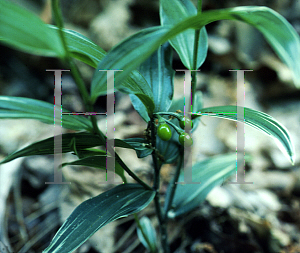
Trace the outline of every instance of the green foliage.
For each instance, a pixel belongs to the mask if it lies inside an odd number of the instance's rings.
[[[176,189],[176,190],[172,204],[172,209],[168,211],[168,217],[173,218],[182,215],[192,210],[200,205],[205,199],[208,193],[216,186],[221,184],[222,182],[236,171],[236,154],[231,154],[227,155],[216,156],[199,162],[193,165],[192,168],[193,182],[197,182],[202,184],[179,184]],[[184,182],[184,173],[181,173],[178,182]],[[238,161],[238,167],[242,162],[244,161]],[[171,190],[168,188],[167,196]]]
[[[67,29],[63,29],[63,32],[66,39],[67,47],[72,57],[73,57],[95,68],[100,60],[106,55],[106,52],[101,48],[86,37],[79,33],[72,30]],[[58,29],[57,27],[52,25],[48,25],[49,28],[55,31],[56,35],[56,37],[59,37]]]
[[[156,232],[149,218],[145,216],[138,221],[137,233],[140,240],[145,247],[152,253],[158,252],[157,251],[157,243]]]
[[[112,77],[112,71],[101,70],[114,70],[115,90],[129,94],[134,108],[148,125],[145,134],[145,138],[133,138],[124,140],[114,139],[115,147],[134,149],[139,159],[152,155],[154,170],[154,185],[150,187],[133,173],[113,150],[105,136],[98,127],[94,115],[87,119],[80,116],[62,115],[62,127],[80,132],[62,135],[62,153],[72,152],[79,160],[62,164],[62,167],[69,165],[83,165],[102,169],[106,169],[106,160],[115,158],[115,172],[126,182],[124,170],[139,184],[128,184],[120,185],[80,204],[64,223],[45,252],[72,252],[103,226],[116,219],[141,211],[155,198],[155,206],[159,221],[163,249],[165,253],[169,252],[165,227],[168,219],[180,216],[192,210],[202,203],[210,190],[233,173],[236,167],[236,154],[218,156],[198,162],[192,166],[193,180],[202,184],[175,184],[176,181],[182,182],[184,173],[180,172],[183,166],[183,145],[191,146],[193,141],[188,133],[182,133],[186,123],[191,124],[194,135],[197,128],[200,116],[211,116],[237,121],[237,106],[223,106],[203,108],[201,92],[193,92],[192,122],[185,121],[181,112],[185,111],[184,98],[173,100],[174,82],[174,71],[172,67],[172,49],[176,51],[185,67],[190,70],[197,70],[203,63],[206,57],[208,40],[205,25],[223,19],[241,21],[254,27],[260,31],[283,62],[292,70],[295,84],[300,86],[300,39],[293,27],[280,15],[267,7],[248,6],[202,12],[196,9],[190,0],[160,0],[160,15],[161,25],[144,29],[124,40],[107,53],[83,35],[74,31],[43,23],[39,18],[9,1],[0,0],[0,42],[21,51],[35,55],[57,57],[67,62],[73,74],[75,71],[73,57],[95,68],[94,76],[91,82],[91,92],[89,97],[85,87],[80,86],[83,81],[79,74],[73,76],[85,99],[86,107],[93,111],[93,105],[98,97],[115,91],[107,88],[107,78]],[[7,96],[0,96],[0,119],[27,118],[38,120],[48,124],[54,124],[53,104],[33,99]],[[287,129],[269,115],[244,107],[244,123],[267,134],[274,139],[293,164],[295,151]],[[54,137],[32,143],[32,144],[7,156],[0,164],[6,163],[20,157],[35,155],[54,154]],[[159,195],[159,172],[163,163],[178,163],[174,179],[169,185],[165,200],[164,212],[160,206]],[[152,252],[156,252],[158,248],[155,230],[148,218],[144,217],[138,222],[138,236],[145,247]],[[156,133],[155,119],[160,122]],[[96,147],[108,148],[104,151]]]
[[[153,191],[146,190],[141,186],[137,184],[123,184],[116,187],[84,202],[77,207],[64,223],[52,240],[51,245],[42,252],[45,253],[52,253],[56,252],[63,253],[70,253],[81,245],[99,229],[108,223],[121,217],[125,217],[129,215],[140,211],[148,205],[155,196],[155,192]]]
[[[22,118],[35,119],[47,124],[54,124],[53,108],[53,104],[48,103],[46,102],[28,98],[7,96],[0,96],[0,118],[11,118],[18,119]],[[80,117],[72,115],[62,115],[62,127],[74,130],[87,130],[92,131],[92,125],[90,121],[84,117]],[[63,109],[64,112],[70,112],[67,110]]]
[[[139,72],[143,75],[147,82],[149,84],[153,94],[153,100],[155,105],[154,112],[159,112],[168,110],[171,104],[173,96],[173,92],[174,88],[173,85],[174,71],[171,66],[172,66],[172,48],[166,43],[160,46],[157,51],[152,54],[144,63],[139,66]],[[135,95],[131,94],[130,96],[132,103],[134,107],[144,120],[147,122],[150,120],[146,109],[144,105],[137,99]]]
[[[289,158],[292,164],[294,163],[295,155],[294,146],[291,139],[289,134],[286,128],[272,117],[270,115],[245,107],[244,110],[244,122],[248,125],[257,129],[263,132],[273,138],[274,138],[278,146]],[[232,120],[237,121],[237,106],[219,106],[217,107],[204,108],[197,114],[193,114],[193,117],[204,115]]]
[[[35,15],[28,11],[16,5],[9,1],[1,0],[0,3],[0,37],[1,43],[11,46],[19,50],[33,54],[46,56],[64,57],[63,48],[60,39],[57,35],[53,29],[51,29],[44,23]]]
[[[189,29],[179,34],[175,37],[169,40],[172,46],[176,51],[185,67],[190,70],[193,69],[194,63],[194,55],[195,41],[198,41],[196,59],[197,57],[196,70],[202,65],[205,60],[207,53],[208,48],[208,44],[207,33],[205,27],[202,27],[200,33],[201,34],[196,35],[193,29]],[[161,24],[166,26],[171,25],[173,26],[184,20],[189,17],[197,15],[197,10],[190,0],[176,0],[172,1],[166,0],[160,0],[160,14]]]

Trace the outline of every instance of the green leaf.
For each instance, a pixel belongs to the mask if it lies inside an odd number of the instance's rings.
[[[89,39],[81,34],[72,30],[67,29],[63,29],[63,31],[66,41],[68,50],[71,54],[71,56],[95,68],[96,68],[98,64],[101,60],[106,55],[106,51],[104,50],[94,43]],[[48,25],[48,26],[51,30],[55,31],[57,37],[59,37],[58,27],[52,25]]]
[[[236,154],[226,154],[228,155],[215,156],[211,158],[201,161],[192,166],[192,174],[193,182],[201,182],[201,184],[177,184],[173,201],[172,206],[173,207],[168,213],[168,217],[173,218],[182,215],[196,208],[203,202],[210,191],[216,186],[226,179],[236,171],[236,164],[237,160]],[[184,173],[182,172],[179,177],[178,182],[184,182]],[[169,186],[167,194],[169,194],[171,185]],[[242,161],[237,161],[241,164],[242,164]]]
[[[141,211],[143,209],[151,202],[155,195],[155,191],[145,190],[142,186],[135,184],[123,184],[125,185],[120,185],[95,197],[88,200],[79,205],[67,219],[56,234],[48,247],[42,253],[68,253],[72,252],[81,245],[99,229],[110,222],[122,217]]]
[[[133,94],[129,94],[129,96],[131,100],[132,104],[134,108],[145,122],[151,121],[147,110],[145,106],[137,96]]]
[[[83,158],[94,156],[106,156],[106,151],[98,149],[88,148],[87,149],[77,150],[75,151],[77,152],[73,154],[75,154],[79,157],[78,158],[82,159]]]
[[[21,118],[35,119],[47,124],[54,124],[54,105],[47,102],[29,98],[18,97],[6,96],[0,96],[0,118],[4,119]],[[62,125],[64,128],[76,130],[85,130],[92,131],[92,124],[88,119],[78,115],[62,115]],[[68,112],[67,110],[63,109],[64,112]]]
[[[40,18],[31,12],[24,9],[19,6],[14,4],[10,1],[0,0],[0,39],[1,43],[11,46],[19,50],[29,53],[42,56],[63,57],[64,53],[57,27],[52,25],[45,24]],[[86,63],[95,68],[106,53],[104,50],[84,36],[77,32],[67,29],[63,29],[67,44],[68,49],[71,54],[71,56]]]
[[[98,136],[87,132],[80,133],[72,133],[62,134],[62,153],[65,153],[74,151],[74,143],[76,143],[76,148],[77,152],[83,151],[88,148],[98,146],[105,145]],[[54,154],[54,137],[50,137],[41,141],[36,142],[29,145],[24,148],[13,153],[8,156],[2,161],[0,163],[1,164],[9,162],[17,158],[26,156],[37,155],[45,155]]]
[[[115,89],[127,94],[133,94],[138,97],[145,107],[148,114],[151,116],[154,110],[153,94],[149,85],[142,75],[136,70],[131,72],[128,78],[124,82],[123,79],[120,83],[114,82]],[[94,76],[92,82],[91,93],[91,97],[94,102],[98,96],[105,95],[114,91],[113,89],[107,90],[107,71],[100,71],[102,67],[98,66],[97,70],[94,72]],[[113,72],[115,76],[122,71]]]
[[[182,32],[190,28],[199,29],[212,22],[225,19],[240,20],[249,24],[261,31],[280,58],[291,68],[294,74],[294,81],[300,86],[300,39],[293,27],[280,15],[274,11],[266,7],[237,7],[235,8],[203,12],[195,16],[186,19],[174,26],[163,26],[147,28],[126,39],[112,49],[103,59],[98,66],[98,69],[122,69],[123,71],[115,73],[115,82],[117,86],[127,77],[130,72],[138,67],[142,63],[155,51],[163,44],[170,39]],[[106,85],[106,76],[102,73],[92,85],[92,91],[97,91],[102,86]],[[94,102],[99,94],[96,92],[91,95]]]
[[[67,165],[77,165],[93,167],[101,169],[106,170],[106,167],[107,159],[113,159],[113,157],[106,156],[105,154],[98,154],[100,155],[96,155],[85,157],[83,158],[72,162],[64,163],[63,162],[62,167],[66,166]],[[124,182],[126,182],[125,176],[124,175],[124,171],[120,164],[119,163],[115,161],[115,173],[121,177]]]
[[[141,138],[128,138],[130,139],[118,140],[120,139],[115,139],[115,146],[118,147],[134,149],[136,151],[138,158],[143,158],[151,154],[153,151],[154,150],[149,147],[149,144],[145,139]]]
[[[159,112],[168,110],[171,104],[173,96],[173,85],[174,71],[172,68],[172,50],[168,43],[163,45],[150,57],[140,66],[138,70],[150,85],[153,93],[153,97],[155,106],[154,112]],[[135,95],[130,95],[132,102],[134,107],[147,123],[150,119],[145,108],[140,101],[136,99]]]
[[[157,243],[156,232],[149,218],[145,216],[139,220],[139,225],[137,228],[137,235],[141,242],[145,247],[147,249],[151,252],[157,252]],[[144,236],[144,234],[147,238],[146,240]]]
[[[155,107],[154,112],[167,111],[170,107],[172,101],[174,86],[173,88],[174,71],[172,68],[172,60],[173,58],[172,49],[167,42],[159,47],[157,51],[142,64],[139,68],[140,73],[141,73],[149,84],[152,90]]]
[[[90,156],[95,154],[95,152],[105,152],[101,150],[89,149],[97,146],[103,146],[105,145],[98,136],[91,133],[85,132],[81,132],[79,133],[72,133],[62,134],[62,153],[74,152],[76,154],[81,158]],[[26,156],[39,155],[48,155],[54,154],[54,136],[46,139],[33,143],[9,155],[3,160],[0,163],[1,164],[9,162],[17,158]],[[115,147],[134,149],[136,152],[138,157],[141,158],[145,157],[151,154],[153,150],[147,146],[148,144],[145,139],[139,138],[124,139],[126,140],[115,139]]]
[[[275,11],[267,7],[244,6],[205,12],[194,17],[189,18],[179,24],[170,31],[170,33],[176,33],[184,29],[193,27],[198,28],[214,21],[226,19],[233,20],[238,20],[248,24],[259,30],[279,57],[293,72],[294,81],[297,86],[300,87],[300,66],[299,62],[300,56],[300,39],[298,34],[289,22],[285,18]]]
[[[297,86],[300,87],[300,66],[299,62],[300,56],[300,40],[299,36],[291,24],[282,16],[278,13],[266,7],[258,7],[250,13],[248,13],[248,9],[244,9],[241,6],[238,13],[233,12],[232,16],[236,19],[249,24],[253,26],[257,29],[263,34],[265,38],[279,57],[292,71],[294,81]]]
[[[71,54],[71,56],[96,68],[99,63],[104,57],[107,53],[101,48],[84,36],[74,31],[66,29],[63,29],[64,34],[66,39],[68,49]],[[130,94],[132,93],[135,94],[142,103],[148,114],[152,115],[154,108],[153,95],[149,86],[144,78],[137,71],[133,71],[128,78],[124,81],[122,86],[116,87],[119,91]],[[100,95],[107,95],[107,88],[106,83],[102,87],[98,87],[97,94]],[[55,31],[59,37],[57,26],[48,26]],[[95,78],[96,78],[100,71],[96,71]],[[106,71],[101,71],[102,74],[106,75]],[[109,91],[113,93],[113,90]]]
[[[68,49],[71,54],[71,56],[86,63],[95,68],[104,57],[107,53],[101,48],[84,36],[77,32],[67,29],[63,29],[64,34],[66,39]],[[133,71],[128,79],[126,79],[123,86],[119,88],[120,91],[131,94],[132,93],[136,94],[139,99],[148,113],[152,114],[154,107],[152,99],[153,95],[148,87],[147,83],[144,79],[137,71]],[[107,88],[105,84],[99,91],[98,95],[105,95],[107,92]],[[55,31],[59,37],[57,26],[48,26]]]
[[[157,135],[156,138],[156,149],[157,149],[159,154],[162,159],[163,163],[168,164],[174,163],[176,160],[179,154],[180,147],[178,143],[178,139],[179,137],[178,135],[172,127],[171,126],[172,135],[171,139],[169,141],[165,141],[161,140]],[[177,139],[176,137],[177,135]]]
[[[276,142],[278,146],[282,151],[290,160],[292,164],[294,164],[295,158],[295,153],[293,144],[290,136],[287,129],[281,124],[268,114],[245,107],[244,110],[244,114],[245,124],[255,128],[263,132],[273,138]],[[219,106],[217,107],[203,108],[199,113],[191,115],[192,117],[204,115],[209,116],[228,119],[230,120],[237,121],[237,106]]]
[[[22,51],[33,54],[37,55],[48,56],[54,56],[63,57],[64,55],[64,51],[60,39],[53,30],[49,29],[49,27],[38,17],[34,14],[16,5],[10,1],[0,0],[0,42],[7,45]]]
[[[5,44],[13,47],[19,50],[29,53],[43,56],[62,57],[64,53],[57,27],[52,25],[48,25],[32,13],[8,1],[0,0],[0,41]],[[101,48],[84,36],[77,32],[67,29],[63,29],[67,44],[68,49],[71,54],[71,56],[86,63],[95,68],[103,57],[105,56],[106,52]]]
[[[163,30],[157,27],[144,30],[132,36],[116,47],[107,54],[99,64],[95,73],[95,75],[92,81],[91,94],[92,101],[95,101],[98,96],[106,94],[106,84],[107,78],[106,72],[97,70],[109,69],[114,70],[123,70],[115,72],[115,88],[120,90],[121,89],[125,89],[129,93],[137,95],[138,94],[143,94],[148,95],[151,99],[153,96],[149,85],[144,79],[144,83],[133,86],[123,82],[126,77],[134,70],[146,59],[158,48],[158,46],[145,57],[144,57],[143,53],[149,50],[145,50],[148,46],[152,44],[152,40],[156,37],[167,31],[167,29]],[[143,43],[143,50],[138,50],[140,49],[135,47],[140,47]],[[131,59],[136,59],[139,63],[135,63]],[[142,61],[138,60],[139,56],[143,59]],[[138,39],[138,44],[134,42]],[[133,66],[128,66],[128,64],[133,64]],[[122,78],[118,78],[121,74]],[[154,103],[153,108],[154,110]]]
[[[193,4],[190,0],[160,0],[160,19],[162,25],[175,25],[187,18],[192,16],[197,15],[197,10]],[[192,29],[188,29],[175,37],[169,40],[172,46],[176,51],[185,67],[190,70],[193,69],[194,61],[194,53],[195,31]],[[207,54],[208,47],[208,43],[207,32],[204,26],[200,31],[198,40],[197,63],[197,69],[202,65],[206,58]]]

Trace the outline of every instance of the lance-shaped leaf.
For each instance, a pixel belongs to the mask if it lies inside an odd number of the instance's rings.
[[[76,148],[76,152],[73,153],[76,154],[78,158],[82,159],[87,157],[96,156],[106,156],[106,151],[100,149],[92,148],[86,148],[88,149],[77,150]]]
[[[133,94],[139,98],[146,110],[147,114],[152,115],[154,109],[153,94],[150,86],[144,78],[138,71],[134,70],[130,74],[126,79],[119,82],[114,82],[114,88],[107,89],[107,72],[102,70],[102,65],[100,68],[99,65],[97,69],[94,73],[92,84],[91,97],[94,103],[98,96],[104,95],[108,93],[114,92],[115,89],[127,94]],[[115,70],[114,76],[123,71],[117,71],[117,69],[112,69]]]
[[[56,234],[47,248],[42,253],[70,253],[72,252],[81,245],[98,230],[110,222],[122,217],[141,211],[143,209],[151,202],[155,195],[155,191],[145,190],[142,186],[135,184],[124,184],[116,187],[86,201],[79,205],[67,219]]]
[[[13,47],[22,51],[33,54],[47,56],[56,56],[63,57],[65,53],[62,46],[60,38],[56,35],[55,31],[51,30],[45,23],[34,14],[28,11],[9,1],[4,0],[0,0],[0,42]]]
[[[58,57],[62,58],[65,54],[58,31],[58,27],[48,25],[32,13],[8,1],[0,0],[0,42],[7,45],[28,53],[44,56]],[[67,29],[63,29],[63,32],[66,39],[68,49],[72,57],[76,58],[94,67],[96,67],[105,54],[105,51],[87,38],[79,33]],[[139,73],[133,72],[129,78],[124,80],[124,86],[118,90],[128,93],[136,94],[146,107],[149,114],[153,114],[154,105],[152,99],[152,94],[149,88],[147,89],[146,81],[141,77]],[[103,92],[102,95],[106,94],[106,86],[104,87]],[[97,92],[97,96],[101,95],[101,92]]]
[[[187,18],[192,16],[197,15],[197,10],[193,4],[190,0],[160,0],[160,19],[162,25],[175,25]],[[190,70],[194,68],[194,53],[195,31],[194,29],[188,29],[175,37],[169,40],[172,46],[176,51],[185,67]],[[196,70],[200,67],[206,59],[208,47],[208,43],[207,32],[204,26],[200,31],[199,35],[197,39],[198,43],[197,57],[197,61]]]
[[[169,44],[167,43],[159,47],[157,51],[153,54],[139,67],[139,71],[150,85],[151,89],[153,93],[153,98],[155,106],[154,112],[168,111],[173,97],[173,85],[174,71],[172,68],[172,50]],[[147,122],[150,120],[146,109],[142,103],[137,99],[135,95],[130,95],[130,97],[134,107],[144,120]]]
[[[88,156],[93,153],[90,152],[87,157],[71,162],[65,163],[62,164],[62,168],[63,167],[67,165],[76,165],[87,166],[101,169],[106,170],[106,167],[107,159],[114,159],[113,157],[107,156],[104,153],[98,152],[99,154],[98,155]],[[117,162],[115,162],[115,173],[121,177],[124,183],[125,181],[126,183],[126,179],[124,176],[124,171],[120,164]],[[86,154],[87,156],[87,153],[82,153],[82,155]]]
[[[276,142],[278,146],[282,151],[290,160],[292,164],[294,164],[295,156],[294,146],[288,131],[285,127],[268,114],[245,107],[244,110],[244,122],[248,125],[257,129],[263,132],[273,138]],[[202,108],[200,112],[192,115],[192,117],[202,116],[209,116],[227,119],[237,121],[237,106],[217,106],[219,107]],[[242,122],[242,120],[238,120]]]
[[[50,103],[34,99],[29,98],[6,96],[0,96],[0,118],[5,119],[13,119],[22,118],[35,119],[47,124],[54,124],[54,105]],[[92,124],[88,119],[78,115],[62,115],[62,127],[75,130],[92,130]],[[67,110],[63,109],[64,112],[68,112]]]
[[[77,32],[67,29],[63,29],[64,35],[66,39],[67,47],[72,57],[73,57],[86,63],[95,68],[104,57],[106,53],[104,50],[84,36]],[[143,77],[137,71],[133,71],[127,79],[123,82],[123,86],[118,89],[122,92],[130,94],[136,94],[136,95],[142,103],[148,114],[152,114],[153,110],[154,110],[153,95],[149,86]],[[106,84],[98,90],[98,96],[107,94],[107,88]],[[55,30],[58,37],[58,28],[55,26],[48,26],[52,29]],[[110,90],[111,93],[115,90]],[[106,73],[105,71],[102,73]]]
[[[62,135],[62,153],[65,153],[74,151],[74,143],[76,143],[76,148],[77,152],[83,151],[88,148],[103,145],[105,145],[98,136],[87,132],[81,133],[68,133]],[[31,144],[22,149],[15,152],[7,156],[0,164],[6,163],[20,157],[36,155],[45,155],[54,154],[54,136],[49,138],[45,139]]]
[[[192,174],[193,182],[201,182],[201,184],[177,184],[171,210],[169,210],[168,215],[170,218],[174,218],[192,210],[200,205],[205,199],[208,193],[216,186],[220,184],[236,171],[236,166],[240,167],[238,166],[244,162],[239,160],[237,164],[237,158],[236,154],[229,154],[225,155],[217,156],[199,162],[192,166]],[[179,177],[178,182],[184,182],[184,173],[182,172]],[[171,185],[169,187],[167,194],[169,194]]]
[[[89,156],[89,154],[95,155],[95,152],[101,152],[101,150],[91,150],[88,148],[107,145],[98,136],[91,133],[85,132],[78,133],[72,133],[62,134],[62,153],[74,152],[80,158]],[[39,155],[45,155],[54,154],[54,136],[46,139],[33,143],[9,155],[3,160],[0,163],[3,164],[11,161],[17,158],[26,156]],[[139,158],[145,157],[152,153],[153,150],[147,146],[148,143],[144,139],[138,138],[132,138],[124,140],[115,139],[115,147],[127,148],[135,150]]]
[[[115,146],[117,147],[134,149],[136,151],[138,158],[143,158],[149,155],[154,151],[152,150],[154,149],[150,148],[149,144],[145,139],[141,138],[128,138],[130,139],[118,140],[120,139],[115,139]]]
[[[138,222],[137,233],[140,240],[145,247],[146,248],[152,253],[157,252],[157,241],[156,232],[152,224],[150,219],[146,216],[143,216]]]
[[[239,7],[212,11],[208,11],[186,19],[174,26],[163,26],[148,28],[141,31],[126,39],[112,49],[103,59],[98,65],[98,69],[122,69],[123,71],[115,73],[115,83],[118,87],[130,72],[138,67],[142,63],[155,51],[163,44],[170,39],[182,32],[190,28],[199,29],[212,22],[225,19],[237,20],[242,21],[258,29],[263,34],[282,61],[286,63],[293,71],[295,83],[300,86],[300,40],[298,35],[294,28],[286,21],[286,19],[274,11],[266,7],[249,7]],[[106,76],[103,72],[92,85],[92,91],[96,91],[92,95],[92,100],[95,101],[98,95],[98,88],[106,84]]]
[[[95,73],[94,77],[92,81],[91,91],[92,97],[92,101],[95,101],[98,96],[106,94],[106,87],[107,77],[105,71],[98,71],[104,69],[119,70],[123,70],[115,72],[115,88],[120,90],[121,89],[130,90],[130,87],[126,84],[123,83],[124,79],[134,70],[156,50],[159,46],[152,48],[155,49],[151,51],[146,47],[151,45],[154,42],[150,42],[168,31],[168,29],[164,29],[155,27],[155,28],[146,29],[132,36],[116,47],[107,54],[99,64]],[[147,83],[137,87],[133,87],[137,92],[130,92],[134,94],[152,93],[149,85],[145,80],[143,81]],[[142,60],[141,59],[136,63],[131,59],[139,59],[140,56]],[[133,66],[128,66],[128,64],[133,64]],[[143,53],[147,53],[146,57]],[[153,95],[150,97],[153,98]]]
[[[61,57],[65,54],[62,46],[57,26],[48,25],[46,24],[34,14],[9,1],[0,0],[0,21],[1,25],[0,30],[0,42],[13,47],[19,50],[29,53],[42,56]],[[96,67],[100,60],[105,56],[106,52],[101,48],[84,36],[74,31],[67,29],[63,29],[64,34],[67,43],[67,47],[73,57],[78,59],[94,67]]]
[[[71,56],[95,68],[96,68],[98,64],[101,60],[106,55],[106,51],[104,50],[89,39],[83,35],[75,31],[68,29],[63,29],[63,33],[65,37],[67,45],[68,50],[71,54]],[[57,37],[59,37],[58,28],[58,27],[51,25],[47,25],[49,29],[54,31],[55,32]]]

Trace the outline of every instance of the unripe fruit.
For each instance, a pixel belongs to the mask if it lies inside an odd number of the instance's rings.
[[[185,129],[185,124],[190,125],[191,128],[193,128],[193,124],[192,120],[186,117],[184,117],[180,120],[179,124],[182,129]]]
[[[193,144],[193,140],[191,136],[187,133],[184,132],[180,134],[179,139],[180,144],[184,146],[184,145],[188,146],[192,146]]]
[[[170,128],[168,124],[164,123],[162,124],[160,124],[158,128],[157,133],[160,139],[164,141],[168,141],[172,137],[172,133]]]

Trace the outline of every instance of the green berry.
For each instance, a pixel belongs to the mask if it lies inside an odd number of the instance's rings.
[[[168,124],[164,123],[162,124],[160,124],[158,128],[157,133],[160,139],[164,141],[168,141],[172,137],[172,133],[170,128]]]
[[[184,145],[188,146],[192,146],[193,142],[193,140],[191,136],[187,133],[184,132],[180,134],[179,139],[180,144],[184,146]]]
[[[193,128],[193,124],[192,120],[186,117],[184,117],[180,120],[179,124],[182,129],[185,129],[185,124],[192,126],[190,127]]]

